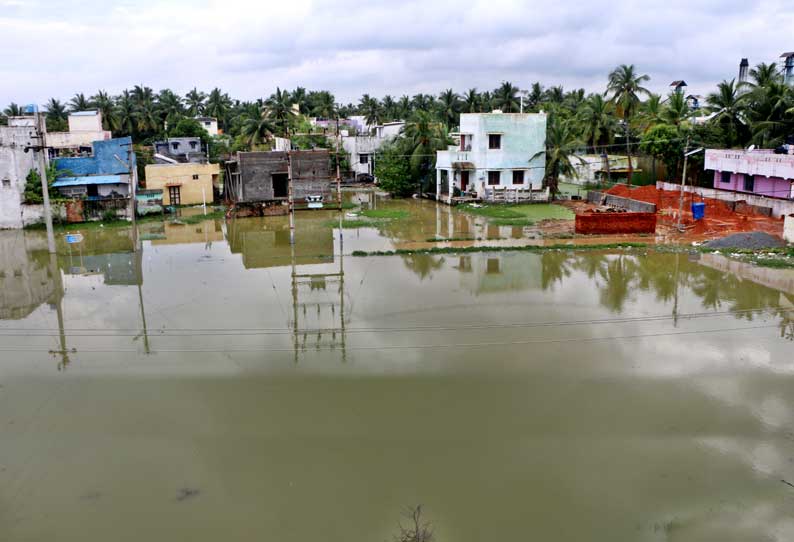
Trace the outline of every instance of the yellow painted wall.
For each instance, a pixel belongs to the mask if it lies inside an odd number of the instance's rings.
[[[213,176],[217,178],[220,172],[219,164],[184,163],[186,164],[150,164],[145,167],[146,189],[163,189],[163,205],[171,205],[168,185],[180,185],[181,205],[203,204],[202,187],[206,195],[207,203],[213,203]],[[196,174],[199,179],[193,179]]]

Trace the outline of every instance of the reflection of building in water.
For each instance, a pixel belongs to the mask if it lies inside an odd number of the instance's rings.
[[[264,268],[290,265],[294,257],[295,265],[320,264],[334,262],[334,247],[332,231],[322,221],[302,220],[295,232],[294,254],[289,243],[289,229],[285,222],[271,219],[246,219],[244,220],[232,220],[227,227],[227,240],[232,253],[241,255],[245,268]]]
[[[521,253],[473,253],[459,256],[457,263],[454,267],[460,271],[460,280],[463,287],[475,294],[534,289],[541,289],[543,273],[540,255]]]
[[[194,243],[203,243],[209,246],[213,242],[223,240],[222,221],[213,219],[204,221],[194,224],[186,224],[166,222],[162,225],[161,235],[149,237],[153,245],[183,244]]]
[[[60,265],[66,274],[73,275],[104,275],[104,285],[138,285],[142,278],[136,266],[136,259],[141,257],[141,251],[134,253],[82,254],[79,243],[76,248],[71,249],[71,253],[59,254]]]
[[[24,319],[43,303],[57,304],[63,296],[58,270],[50,265],[45,236],[41,235],[29,235],[22,231],[0,231],[0,320],[9,319]]]

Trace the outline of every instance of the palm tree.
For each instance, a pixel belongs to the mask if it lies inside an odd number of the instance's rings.
[[[382,113],[379,101],[375,98],[371,97],[367,94],[364,94],[361,99],[358,108],[359,114],[363,115],[368,126],[373,126],[380,124],[381,117]]]
[[[337,110],[334,95],[327,91],[321,91],[316,93],[311,111],[311,114],[317,117],[328,119],[336,117]]]
[[[752,81],[744,83],[751,88],[764,87],[774,82],[780,81],[782,78],[778,71],[776,63],[765,64],[765,63],[761,63],[748,71]]]
[[[435,101],[434,97],[432,95],[428,95],[420,93],[413,96],[412,101],[413,110],[429,111],[433,108]]]
[[[268,110],[267,114],[273,121],[275,128],[277,134],[289,137],[289,131],[295,116],[295,112],[292,107],[291,99],[288,91],[277,87],[276,92],[265,101],[265,106]]]
[[[627,184],[631,185],[633,169],[631,157],[631,150],[629,132],[629,121],[640,105],[640,95],[650,95],[650,91],[641,85],[650,80],[650,76],[637,74],[635,66],[623,64],[614,69],[609,75],[607,90],[605,94],[612,93],[611,101],[619,110],[622,114],[625,133],[628,167]]]
[[[509,82],[505,81],[494,91],[493,101],[493,105],[506,113],[516,112],[519,110],[520,106],[519,100],[517,96],[519,89]]]
[[[560,105],[564,102],[565,98],[564,88],[560,85],[556,85],[558,86],[553,86],[546,90],[544,94],[544,101],[551,104]]]
[[[186,94],[185,101],[188,116],[193,117],[197,116],[203,113],[206,96],[203,92],[198,91],[196,87]]]
[[[475,113],[480,111],[481,103],[480,96],[476,88],[470,88],[466,93],[463,98],[463,108],[465,112],[470,113]]]
[[[612,104],[604,99],[601,94],[591,94],[585,101],[583,106],[580,110],[577,120],[582,132],[582,136],[587,143],[589,143],[593,152],[597,152],[597,149],[603,142],[610,143],[616,126],[616,118],[614,115],[614,108]]]
[[[130,135],[135,132],[137,125],[137,114],[135,102],[129,90],[125,89],[116,101],[116,108],[115,115],[117,119],[118,127],[123,134]]]
[[[81,111],[89,110],[91,106],[90,102],[83,93],[77,93],[70,101],[70,107],[72,112]]]
[[[146,100],[137,105],[135,109],[138,129],[142,132],[146,132],[153,133],[159,131],[161,123],[161,119],[156,104],[151,100]]]
[[[551,114],[548,119],[545,150],[539,151],[532,156],[528,162],[532,163],[535,159],[545,156],[545,181],[550,190],[553,198],[558,192],[559,178],[562,174],[567,177],[574,177],[579,176],[572,160],[577,160],[581,163],[585,162],[575,154],[575,150],[585,144],[578,137],[573,129],[571,121],[561,120],[558,114]]]
[[[212,117],[216,118],[224,130],[226,130],[227,120],[231,105],[231,100],[228,94],[224,93],[217,87],[210,92],[205,105],[204,113]]]
[[[23,111],[22,107],[12,101],[3,111],[3,114],[8,117],[17,116],[23,115]]]
[[[271,139],[275,133],[277,128],[275,120],[270,109],[264,106],[256,110],[248,111],[241,127],[241,134],[250,146],[263,143]]]
[[[385,121],[392,121],[398,117],[397,112],[396,103],[394,99],[391,95],[387,95],[382,99],[381,104],[384,118],[382,119]]]
[[[47,127],[49,131],[65,131],[67,128],[67,122],[68,116],[66,106],[61,102],[55,98],[51,98],[46,105],[47,113],[46,115]]]
[[[532,85],[528,95],[528,108],[533,109],[537,108],[541,103],[544,97],[545,93],[543,86],[538,82],[532,83]]]
[[[419,180],[419,191],[422,191],[421,183],[434,168],[436,151],[446,148],[449,141],[443,125],[434,119],[431,112],[420,110],[415,112],[412,118],[406,123],[403,132],[408,144],[411,166]]]
[[[98,110],[102,116],[103,129],[108,130],[112,130],[117,127],[117,120],[115,116],[115,105],[112,97],[106,92],[100,89],[90,100],[92,106]]]
[[[400,97],[397,103],[397,108],[399,112],[399,117],[403,119],[407,118],[411,115],[412,111],[412,105],[410,97],[406,95]]]
[[[308,105],[306,100],[307,96],[306,89],[303,87],[298,87],[291,93],[290,97],[291,103],[299,105],[299,114],[308,114]]]
[[[682,92],[672,92],[668,97],[667,106],[661,111],[661,118],[664,123],[674,126],[679,126],[693,115]]]
[[[447,127],[455,126],[460,112],[460,97],[450,88],[448,88],[439,95],[438,102],[438,111],[441,118]]]
[[[642,103],[638,116],[638,123],[641,131],[645,132],[654,126],[663,122],[662,118],[665,106],[660,95],[658,94],[651,93],[646,101]]]
[[[717,114],[711,120],[726,127],[727,139],[727,146],[732,147],[737,143],[738,135],[744,126],[743,117],[746,101],[740,91],[734,79],[730,81],[723,81],[718,84],[717,92],[711,93],[707,96],[707,102],[711,110]]]
[[[781,77],[762,86],[756,87],[747,97],[749,104],[747,110],[752,127],[753,135],[753,141],[760,146],[773,146],[782,143],[794,130],[794,118],[790,115],[790,111],[794,105],[794,88],[783,82]]]
[[[184,111],[183,101],[181,96],[169,89],[162,89],[157,96],[157,111],[164,126],[167,129],[176,125],[179,120],[183,117]]]

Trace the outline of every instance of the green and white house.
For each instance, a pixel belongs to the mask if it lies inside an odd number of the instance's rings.
[[[495,111],[491,113],[469,113],[460,115],[460,130],[449,135],[457,142],[446,150],[437,152],[436,169],[436,200],[452,203],[459,193],[464,198],[477,198],[488,201],[519,201],[548,199],[548,193],[542,192],[545,169],[545,155],[539,153],[545,149],[546,127],[546,113],[505,113]]]

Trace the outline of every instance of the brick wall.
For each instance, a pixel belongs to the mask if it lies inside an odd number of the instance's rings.
[[[656,225],[656,213],[625,212],[627,213],[586,213],[575,215],[575,232],[581,234],[620,234],[643,233],[655,233]]]

